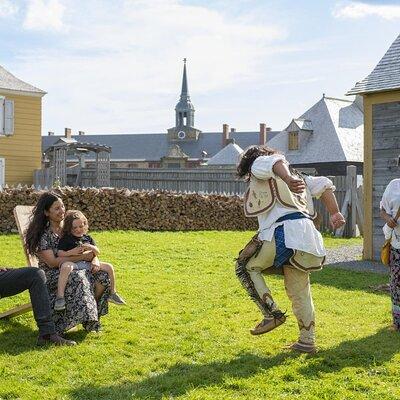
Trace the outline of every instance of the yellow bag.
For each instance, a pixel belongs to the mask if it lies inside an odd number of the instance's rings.
[[[393,235],[394,229],[392,229],[392,232],[390,238],[386,239],[381,249],[381,261],[383,264],[388,266],[389,264],[390,258],[390,254],[391,240]],[[400,207],[395,217],[395,221],[397,221],[400,216]]]
[[[389,265],[390,255],[390,251],[391,237],[388,239],[386,239],[381,249],[381,262],[385,265]]]

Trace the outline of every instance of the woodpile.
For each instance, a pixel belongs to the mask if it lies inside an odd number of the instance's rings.
[[[257,230],[257,222],[256,218],[245,218],[243,212],[243,199],[238,196],[210,195],[204,195],[193,193],[187,194],[164,191],[132,191],[125,189],[101,188],[103,189],[91,188],[86,189],[65,187],[53,190],[63,199],[66,209],[80,209],[87,217],[92,230],[131,230],[164,231],[213,230]],[[28,188],[15,188],[0,190],[0,233],[16,232],[16,227],[13,216],[13,208],[17,205],[34,205],[39,197],[44,192]]]

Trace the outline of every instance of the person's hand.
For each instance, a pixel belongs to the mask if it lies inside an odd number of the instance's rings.
[[[100,266],[96,264],[91,264],[91,272],[94,273],[98,272],[100,270]]]
[[[396,220],[393,218],[388,218],[386,221],[387,225],[391,228],[394,229],[398,225]]]
[[[305,184],[303,180],[299,178],[294,177],[290,175],[289,175],[283,179],[288,186],[291,192],[298,194],[302,193],[305,189]]]
[[[0,267],[0,272],[4,272],[8,270],[7,269],[3,267]]]
[[[72,256],[76,256],[82,254],[84,252],[84,248],[82,246],[78,246],[74,248],[69,251],[69,255]]]
[[[92,250],[93,248],[93,246],[89,243],[85,243],[81,245],[81,249],[82,247],[85,251],[89,250]]]
[[[91,262],[94,257],[95,256],[93,252],[89,251],[90,252],[86,252],[82,254],[82,260],[85,261]]]
[[[343,226],[346,222],[346,221],[343,215],[339,212],[336,213],[331,215],[330,218],[331,225],[333,229],[337,229]]]

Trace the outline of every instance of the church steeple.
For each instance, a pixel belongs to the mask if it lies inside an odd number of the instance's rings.
[[[191,102],[188,89],[187,71],[186,64],[187,61],[185,57],[183,60],[184,61],[182,81],[181,92],[179,101],[176,105],[175,110],[175,114],[176,118],[175,127],[168,129],[168,141],[172,142],[181,141],[188,141],[197,140],[201,131],[195,128],[194,127],[194,114],[195,110],[193,105]]]
[[[184,58],[184,62],[182,83],[182,87],[181,92],[180,99],[175,108],[176,116],[176,127],[185,126],[194,127],[194,112],[195,110],[192,103],[191,104],[190,97],[188,91],[187,75],[186,64],[186,58]]]
[[[186,67],[186,63],[187,59],[185,58],[183,59],[184,63],[183,76],[182,83],[182,87],[180,99],[190,99],[188,91],[187,76]]]

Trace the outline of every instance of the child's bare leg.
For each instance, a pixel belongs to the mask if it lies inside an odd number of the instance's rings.
[[[57,290],[57,297],[54,306],[54,310],[58,312],[64,311],[66,307],[66,303],[64,298],[64,294],[68,278],[74,267],[74,264],[71,262],[65,262],[60,266],[59,271],[59,276]]]
[[[108,301],[117,305],[125,305],[126,303],[125,301],[116,291],[115,275],[113,266],[111,264],[107,263],[100,263],[99,268],[101,271],[105,271],[108,275],[110,279],[110,289],[111,293],[108,299]]]
[[[110,280],[110,288],[111,294],[115,293],[116,291],[115,275],[113,266],[112,265],[108,263],[100,262],[99,268],[101,271],[105,271],[108,275]]]
[[[74,265],[74,264],[70,262],[66,262],[61,265],[59,269],[60,271],[58,281],[57,294],[57,298],[63,298],[68,278],[73,269]]]
[[[98,267],[100,266],[100,262],[98,257],[96,255],[92,260],[91,262],[92,266],[98,266]]]

